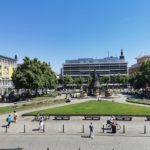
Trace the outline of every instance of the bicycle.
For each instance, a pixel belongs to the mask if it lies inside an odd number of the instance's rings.
[[[117,123],[116,125],[116,129],[119,130],[121,129],[121,125]],[[108,124],[107,122],[106,127],[107,128],[112,128],[112,124],[110,123]]]

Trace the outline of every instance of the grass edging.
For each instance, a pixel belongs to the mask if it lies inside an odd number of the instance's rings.
[[[131,98],[130,98],[125,101],[132,103],[133,103],[146,105],[150,105],[150,101],[146,100],[137,99]]]

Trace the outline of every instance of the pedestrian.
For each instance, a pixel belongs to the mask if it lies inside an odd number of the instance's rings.
[[[14,111],[14,122],[16,122],[18,116],[16,111]]]
[[[90,132],[90,136],[89,137],[93,139],[94,137],[94,127],[91,121],[91,124],[89,126]]]
[[[44,128],[44,124],[43,120],[40,120],[39,123],[39,130],[43,130]]]
[[[7,118],[6,119],[7,123],[8,121],[7,127],[10,127],[10,123],[11,124],[13,120],[11,115],[9,114]]]
[[[112,133],[116,133],[116,131],[117,121],[114,119],[111,125],[112,131]]]
[[[115,119],[115,118],[116,117],[112,116],[107,120],[107,124],[112,124]]]

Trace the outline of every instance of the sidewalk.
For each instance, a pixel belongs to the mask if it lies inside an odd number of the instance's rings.
[[[98,100],[98,98],[88,97],[85,99],[74,99],[69,103],[60,104],[27,110],[18,112],[19,116],[16,123],[12,123],[10,127],[7,130],[7,134],[5,126],[0,128],[0,148],[4,148],[21,147],[25,150],[46,150],[48,146],[51,150],[78,150],[81,148],[80,150],[112,150],[112,148],[116,148],[113,150],[125,150],[129,149],[136,150],[141,150],[142,148],[148,149],[150,145],[149,140],[150,134],[150,130],[149,121],[145,121],[146,117],[133,117],[133,121],[117,121],[121,126],[121,130],[118,130],[116,134],[113,134],[108,131],[103,132],[102,128],[106,123],[108,117],[102,116],[100,120],[96,121],[90,121],[83,120],[83,117],[71,117],[70,120],[52,120],[54,119],[53,115],[48,121],[44,122],[45,126],[45,132],[37,130],[39,126],[39,122],[31,120],[35,117],[21,117],[22,114],[28,112],[57,107],[79,103],[84,102],[90,100]],[[101,98],[103,100],[108,100],[112,101],[112,99],[117,102],[126,103],[124,95],[119,95],[115,97],[107,99]],[[90,122],[93,122],[95,133],[94,139],[89,139],[89,126]],[[5,125],[6,121],[7,114],[5,114],[0,116],[0,126]]]
[[[77,135],[83,135],[81,134],[88,135],[89,133],[89,125],[92,121],[94,126],[96,136],[135,136],[139,137],[144,136],[150,136],[150,130],[149,121],[145,121],[145,117],[135,117],[134,116],[133,121],[118,121],[118,125],[119,123],[121,125],[121,129],[116,132],[118,133],[114,134],[111,134],[109,130],[104,131],[104,134],[102,129],[106,124],[108,117],[103,116],[102,115],[100,120],[93,121],[89,120],[83,120],[83,116],[79,117],[75,116],[76,117],[71,117],[70,120],[54,120],[54,116],[51,116],[50,119],[44,122],[45,126],[45,132],[42,131],[44,130],[37,130],[39,126],[39,122],[37,121],[32,121],[34,117],[19,117],[16,123],[12,123],[8,129],[6,134],[6,128],[4,127],[0,129],[0,135],[11,134],[22,135],[31,134],[29,135],[43,134],[50,135],[48,134],[53,134],[57,135],[61,134],[72,135],[76,134]],[[0,126],[6,125],[6,121],[4,119],[0,121]],[[144,134],[145,127],[143,126],[146,126],[146,133]],[[123,125],[125,125],[125,130],[123,126]],[[24,132],[25,129],[25,134]]]

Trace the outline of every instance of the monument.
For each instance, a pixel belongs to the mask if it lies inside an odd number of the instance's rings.
[[[89,95],[94,96],[99,96],[100,94],[100,84],[98,76],[96,72],[96,70],[95,68],[92,74],[92,81],[90,85],[89,86]]]

